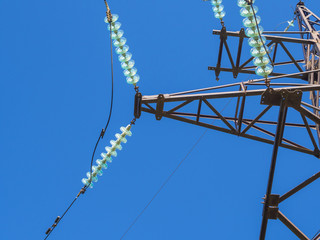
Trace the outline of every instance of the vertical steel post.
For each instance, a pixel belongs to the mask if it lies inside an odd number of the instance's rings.
[[[275,138],[272,156],[268,184],[265,199],[263,211],[263,216],[260,234],[260,240],[264,240],[265,238],[267,228],[268,218],[269,220],[268,214],[270,199],[270,195],[272,191],[272,188],[276,163],[279,145],[281,144],[283,135],[286,118],[287,110],[286,102],[284,98],[282,98],[280,106],[278,120]]]

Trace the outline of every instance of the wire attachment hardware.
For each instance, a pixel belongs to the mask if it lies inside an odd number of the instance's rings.
[[[104,0],[107,10],[106,13],[108,22],[111,23],[112,21],[112,16],[111,11],[108,4],[106,0]]]

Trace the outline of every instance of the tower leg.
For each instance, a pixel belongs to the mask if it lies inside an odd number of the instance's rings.
[[[284,98],[282,98],[280,105],[279,114],[274,144],[271,162],[271,164],[268,183],[263,210],[263,216],[260,234],[260,240],[264,240],[265,238],[268,220],[269,219],[269,215],[270,195],[271,195],[274,176],[279,145],[281,144],[283,136],[284,129],[288,106],[287,108],[286,102]]]

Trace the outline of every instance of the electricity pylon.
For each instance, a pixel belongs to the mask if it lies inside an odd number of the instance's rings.
[[[272,188],[278,150],[281,147],[311,155],[320,158],[319,144],[320,140],[320,116],[319,112],[320,74],[320,33],[320,18],[312,12],[301,1],[296,5],[295,15],[300,31],[282,31],[264,32],[264,36],[268,41],[267,45],[273,49],[270,54],[275,70],[268,78],[269,85],[265,85],[265,79],[257,79],[212,87],[175,93],[145,96],[138,92],[135,97],[135,105],[134,116],[139,119],[141,112],[154,114],[158,121],[164,117],[262,142],[273,145],[271,164],[266,194],[264,200],[263,215],[260,236],[259,240],[264,240],[269,219],[278,219],[284,224],[300,239],[307,240],[310,239],[279,210],[279,204],[311,183],[320,178],[320,172],[305,181],[283,195],[272,194]],[[252,62],[253,56],[243,60],[243,42],[247,37],[243,28],[238,32],[227,31],[224,25],[221,30],[213,30],[213,35],[220,37],[220,42],[218,58],[216,66],[207,68],[214,71],[217,80],[221,72],[231,72],[236,79],[239,74],[254,74],[254,66],[248,65]],[[233,109],[233,115],[229,116],[224,115],[219,109],[222,101],[232,98],[236,100]],[[283,135],[286,128],[305,130],[306,138],[292,139]],[[232,54],[229,45],[229,39],[238,39],[238,50],[236,56]],[[224,51],[231,66],[227,67],[221,67]],[[302,46],[303,53],[300,60],[294,57],[297,51]],[[278,52],[283,51],[287,59],[279,59]],[[290,69],[287,73],[277,70]],[[320,240],[319,234],[312,240]],[[275,110],[279,112],[277,119]],[[289,109],[291,115],[287,114]],[[252,107],[255,103],[257,107]]]

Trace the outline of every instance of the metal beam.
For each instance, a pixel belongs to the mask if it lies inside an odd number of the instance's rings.
[[[265,238],[267,228],[268,220],[268,214],[270,203],[270,197],[272,190],[274,176],[276,165],[276,163],[278,152],[279,147],[282,141],[283,135],[287,112],[287,107],[285,102],[283,98],[281,101],[279,112],[277,128],[275,138],[272,156],[268,183],[265,199],[263,211],[263,217],[261,227],[260,235],[259,239],[264,240]]]

